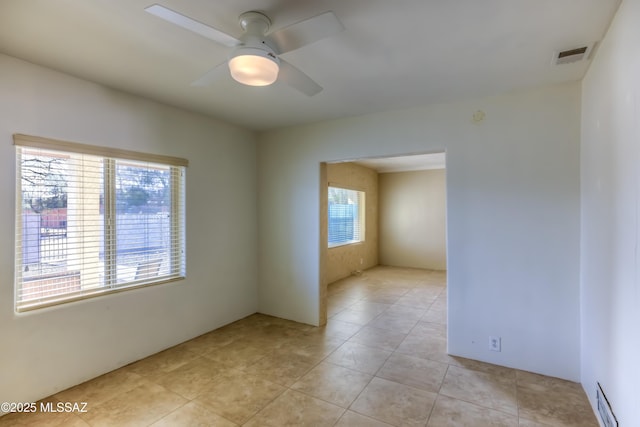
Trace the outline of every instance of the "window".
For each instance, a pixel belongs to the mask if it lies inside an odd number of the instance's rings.
[[[181,159],[51,140],[15,134],[17,168],[16,239],[16,282],[15,305],[18,312],[123,290],[180,279],[185,276],[185,235],[184,216],[185,200],[184,189],[186,160]]]
[[[332,247],[364,241],[364,218],[365,196],[365,192],[330,186],[328,190],[328,246]]]

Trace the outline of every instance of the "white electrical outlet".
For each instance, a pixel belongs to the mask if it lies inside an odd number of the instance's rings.
[[[490,336],[489,339],[489,350],[499,352],[501,351],[501,339],[500,337]]]

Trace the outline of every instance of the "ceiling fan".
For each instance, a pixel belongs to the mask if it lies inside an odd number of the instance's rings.
[[[307,75],[280,57],[284,53],[289,52],[342,31],[344,27],[332,11],[328,11],[290,25],[279,30],[269,33],[271,21],[265,14],[255,11],[243,12],[239,18],[239,24],[245,33],[238,39],[219,30],[158,4],[154,4],[144,9],[145,11],[167,21],[229,47],[233,47],[228,60],[218,65],[192,84],[194,86],[205,86],[220,78],[227,66],[233,79],[243,84],[253,86],[264,86],[272,84],[278,79],[309,96],[313,96],[323,89]]]

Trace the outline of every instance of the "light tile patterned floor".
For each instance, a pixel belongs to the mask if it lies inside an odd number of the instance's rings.
[[[88,402],[88,412],[83,414],[10,414],[0,418],[0,426],[238,426],[407,426],[576,426],[598,426],[580,384],[446,355],[446,310],[445,273],[425,270],[378,267],[330,285],[328,293],[329,322],[326,327],[317,328],[263,315],[254,315],[45,399],[54,402]]]

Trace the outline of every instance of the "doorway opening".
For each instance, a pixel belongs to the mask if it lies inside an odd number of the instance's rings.
[[[436,270],[446,270],[447,262],[446,227],[446,156],[444,151],[379,158],[367,158],[321,163],[320,216],[320,324],[324,325],[334,310],[327,302],[327,288],[329,284],[379,265]],[[343,244],[331,244],[337,233],[349,234],[353,228],[352,220],[360,234],[357,240],[346,235]],[[356,198],[336,197],[343,190],[364,194],[362,206],[356,206],[359,202]]]

